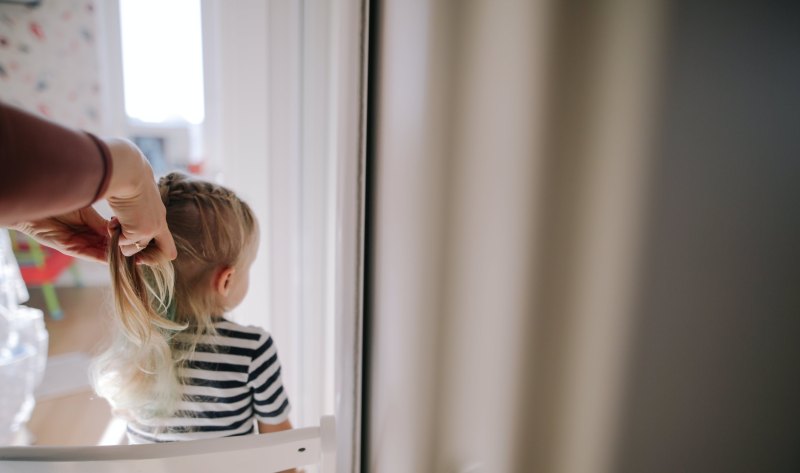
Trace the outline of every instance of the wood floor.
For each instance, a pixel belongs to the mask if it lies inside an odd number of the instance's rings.
[[[28,425],[35,445],[96,445],[100,442],[112,419],[109,406],[105,400],[97,397],[91,389],[87,387],[81,391],[58,397],[53,397],[38,401]],[[107,287],[86,287],[82,288],[56,288],[64,314],[62,320],[54,321],[45,311],[45,321],[49,334],[49,356],[56,356],[76,352],[94,355],[107,340],[109,332],[109,319],[110,295]],[[31,299],[26,305],[44,310],[44,302],[40,290],[30,289]]]

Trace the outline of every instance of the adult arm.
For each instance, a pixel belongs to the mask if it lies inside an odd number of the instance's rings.
[[[102,261],[106,259],[109,223],[93,210],[91,204],[101,198],[107,199],[116,217],[111,227],[122,225],[122,235],[119,242],[122,253],[129,257],[152,243],[139,259],[145,263],[163,258],[174,259],[177,253],[165,219],[166,214],[151,168],[139,149],[129,141],[117,139],[101,140],[90,134],[61,126],[0,102],[0,216],[0,225],[10,225],[43,243],[70,255]]]
[[[113,165],[108,147],[100,140],[90,134],[64,127],[26,112],[15,107],[0,102],[0,225],[9,225],[25,220],[33,220],[62,214],[85,207],[97,200],[107,191],[111,178]]]

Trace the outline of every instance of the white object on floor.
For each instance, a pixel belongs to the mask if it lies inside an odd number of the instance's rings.
[[[10,447],[0,448],[0,471],[7,473],[69,473],[73,472],[90,473],[150,472],[193,473],[200,471],[257,471],[267,473],[314,464],[320,464],[320,473],[336,473],[336,459],[335,420],[333,416],[323,416],[320,421],[320,426],[290,430],[270,434],[250,435],[217,439],[142,445],[76,447]]]
[[[23,306],[10,307],[0,306],[0,371],[0,445],[7,445],[14,442],[19,432],[30,418],[34,405],[34,389],[41,381],[45,368],[48,344],[48,335],[43,322],[43,315],[41,311]]]
[[[90,357],[84,353],[75,352],[48,357],[43,380],[35,391],[35,397],[38,401],[51,398],[59,397],[84,391],[91,388],[88,375]]]

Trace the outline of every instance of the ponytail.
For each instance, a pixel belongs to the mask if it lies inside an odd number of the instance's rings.
[[[95,388],[100,395],[107,398],[117,412],[129,418],[134,414],[141,419],[170,415],[175,409],[176,402],[179,398],[179,383],[171,341],[175,334],[187,327],[170,320],[170,308],[173,299],[174,273],[172,264],[164,258],[161,263],[151,266],[136,264],[134,257],[125,257],[121,252],[118,245],[120,230],[116,230],[109,244],[109,264],[114,303],[115,338],[109,348],[94,361],[92,373]],[[156,247],[144,251],[159,251]]]

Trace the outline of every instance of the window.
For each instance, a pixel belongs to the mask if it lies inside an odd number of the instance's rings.
[[[204,87],[200,0],[120,0],[120,14],[125,110],[128,117],[134,120],[147,123],[183,122],[200,125],[204,118]]]
[[[203,141],[205,114],[205,91],[201,5],[199,0],[119,0],[118,27],[122,91],[124,107],[122,130],[146,155],[157,175],[165,174],[173,170],[196,173],[202,173],[204,160]]]

